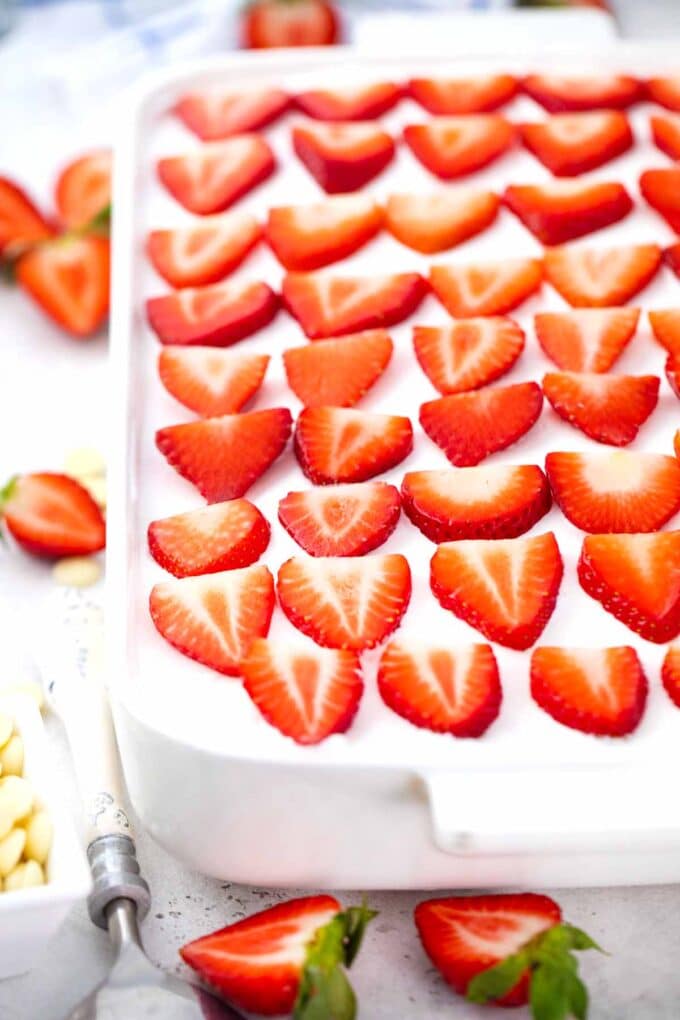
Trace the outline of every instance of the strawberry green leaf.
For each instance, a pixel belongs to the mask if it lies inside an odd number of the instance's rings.
[[[572,975],[568,982],[568,993],[571,1012],[576,1020],[586,1020],[588,1011],[588,991],[578,975]]]
[[[563,968],[553,964],[546,963],[532,971],[529,998],[533,1020],[567,1020],[570,1013],[570,1001],[567,982],[568,974]]]
[[[326,973],[312,966],[309,970],[309,988],[308,995],[304,1003],[296,1004],[294,1016],[296,1020],[353,1020],[356,1016],[356,998],[344,971],[337,967]]]
[[[478,1003],[483,1003],[500,998],[509,992],[517,983],[528,966],[528,959],[525,953],[521,952],[509,956],[499,963],[481,972],[472,979],[468,986],[466,996],[468,1000]]]
[[[344,917],[345,931],[344,942],[345,948],[344,959],[345,965],[349,968],[358,954],[366,929],[371,920],[378,915],[376,911],[370,910],[364,900],[360,907],[350,907],[339,916]]]

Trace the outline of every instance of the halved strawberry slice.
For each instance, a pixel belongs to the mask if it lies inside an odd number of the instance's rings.
[[[266,227],[267,240],[281,264],[288,270],[311,270],[336,262],[361,248],[379,232],[383,222],[382,210],[366,195],[344,195],[309,205],[279,207],[270,209]]]
[[[450,470],[421,471],[406,473],[402,485],[402,505],[407,516],[428,538],[437,543],[463,539],[493,539],[514,538],[526,532],[550,510],[552,500],[548,482],[540,468],[534,465],[487,465]]]
[[[663,256],[666,263],[677,276],[680,277],[680,242],[676,242],[664,250]]]
[[[88,555],[105,548],[105,523],[101,510],[87,490],[73,478],[60,473],[42,472],[15,476],[0,492],[0,513],[9,532],[24,549],[35,555],[48,558]]]
[[[556,176],[577,176],[603,165],[627,151],[633,146],[634,140],[630,125],[625,115],[617,110],[586,113],[557,114],[542,121],[522,124],[519,127],[524,145]]]
[[[382,653],[377,674],[378,690],[384,702],[395,712],[416,726],[440,733],[447,733],[460,738],[481,736],[498,716],[503,698],[496,659],[490,646],[485,644],[468,645],[455,648],[435,647],[403,641],[391,641]]]
[[[176,288],[201,286],[221,281],[238,267],[262,236],[262,227],[254,217],[240,213],[231,213],[204,220],[199,225],[171,230],[154,230],[149,235],[146,248],[149,258],[157,272],[172,286]]]
[[[55,231],[23,189],[7,178],[0,176],[0,253],[11,246],[19,248],[24,245],[31,244],[50,238]]]
[[[298,418],[294,439],[295,452],[303,472],[315,484],[327,484],[368,480],[397,465],[410,453],[413,443],[412,425],[407,417],[376,414],[350,409],[331,407],[305,408]]]
[[[663,77],[655,77],[651,78],[646,81],[646,88],[648,96],[651,100],[671,110],[680,112],[680,76],[667,76]]]
[[[440,544],[431,560],[431,589],[441,605],[482,633],[487,639],[518,650],[528,649],[538,639],[554,610],[563,573],[562,557],[554,535],[550,532],[536,536],[496,540],[469,540]]]
[[[395,325],[413,313],[422,301],[426,291],[426,283],[418,273],[404,273],[385,276],[357,277],[339,277],[322,274],[291,273],[284,277],[282,288],[283,300],[290,313],[297,319],[306,335],[312,339],[337,336],[358,331]]]
[[[199,149],[185,155],[160,159],[157,168],[159,178],[170,193],[185,209],[200,215],[205,215],[222,212],[272,174],[276,165],[273,153],[267,142],[257,134],[246,134],[236,136],[226,141],[206,144]]]
[[[111,204],[112,153],[110,149],[99,149],[84,155],[70,162],[60,173],[55,186],[55,204],[61,221],[65,226],[73,229],[84,227],[93,220]]]
[[[675,455],[678,460],[680,460],[680,428],[675,433],[673,442]]]
[[[267,469],[282,452],[289,438],[292,425],[291,413],[283,407],[239,414],[234,414],[161,428],[156,434],[156,445],[177,472],[195,485],[208,502],[213,503],[242,496]]]
[[[411,576],[407,560],[400,553],[360,557],[290,558],[278,570],[277,591],[281,607],[293,625],[322,646],[360,651],[380,644],[398,627],[409,603],[411,592]]]
[[[424,124],[407,125],[403,131],[404,140],[418,161],[438,177],[445,180],[467,175],[488,165],[505,153],[517,138],[514,126],[497,114],[481,114],[464,116],[435,118]]]
[[[228,346],[268,325],[278,311],[278,298],[267,284],[262,282],[245,283],[232,281],[195,288],[190,288],[146,300],[146,311],[149,324],[162,344],[187,345]]]
[[[525,338],[523,330],[510,318],[490,316],[460,320],[448,326],[413,326],[413,344],[417,360],[435,388],[442,394],[458,393],[476,389],[497,379],[509,371],[519,357],[524,347]]]
[[[661,250],[657,244],[641,244],[611,248],[597,249],[581,247],[561,247],[547,251],[544,260],[545,275],[548,281],[570,305],[577,307],[602,307],[625,304],[646,286],[656,274],[661,262]]]
[[[591,308],[568,312],[542,312],[534,315],[534,326],[538,341],[544,352],[559,368],[576,372],[605,373],[613,366],[635,334],[639,322],[640,310],[635,308]]]
[[[653,334],[658,343],[673,357],[680,358],[680,308],[675,309],[649,310],[648,317]]]
[[[385,209],[386,229],[400,242],[417,251],[428,254],[447,250],[478,234],[487,228],[496,218],[500,203],[498,196],[489,191],[480,191],[464,188],[450,190],[422,195],[392,195],[388,198]]]
[[[357,712],[364,688],[358,655],[352,650],[290,645],[261,638],[253,643],[242,665],[245,690],[268,723],[300,745],[318,744],[333,734],[348,730]]]
[[[276,120],[290,106],[291,97],[281,89],[263,88],[240,92],[212,88],[188,93],[182,96],[174,108],[174,112],[194,134],[204,141],[219,141],[238,134],[257,131]]]
[[[577,527],[592,533],[635,533],[656,531],[680,510],[680,465],[674,457],[661,454],[626,451],[591,454],[571,452],[550,452],[546,458],[546,471],[555,500],[566,517]]]
[[[492,112],[509,102],[517,93],[518,83],[516,78],[508,74],[497,74],[464,78],[414,78],[409,81],[408,88],[411,97],[432,114],[442,116]]]
[[[680,160],[680,117],[672,115],[652,115],[650,119],[650,127],[653,140],[657,147],[668,155],[674,160]]]
[[[300,110],[316,120],[329,122],[342,121],[369,121],[379,117],[394,107],[403,95],[402,87],[392,82],[380,82],[372,84],[336,89],[323,89],[303,91],[295,96],[295,103]]]
[[[543,397],[540,387],[534,381],[499,387],[487,387],[477,391],[446,396],[424,403],[420,409],[420,423],[427,434],[443,451],[451,463],[459,467],[477,464],[493,453],[503,450],[517,441],[534,425],[540,415]]]
[[[452,316],[459,318],[501,315],[510,312],[540,288],[543,277],[543,268],[541,259],[525,258],[465,265],[451,264],[435,265],[430,268],[429,282],[437,297]]]
[[[393,486],[380,481],[331,486],[296,492],[289,492],[279,503],[278,515],[281,523],[294,540],[310,555],[327,557],[360,556],[382,545],[394,530],[399,520],[401,505],[399,491]]]
[[[640,190],[645,199],[666,221],[675,233],[680,233],[680,167],[646,170],[641,174],[639,182]]]
[[[256,0],[239,12],[240,28],[238,45],[248,49],[315,46],[326,46],[338,43],[344,33],[335,6],[328,0],[296,0],[292,3],[278,0]]]
[[[671,355],[666,359],[665,371],[668,382],[676,396],[680,399],[680,359]]]
[[[633,534],[588,535],[584,540],[578,566],[578,577],[584,591],[602,604],[603,608],[648,641],[662,643],[673,640],[680,634],[680,531]]]
[[[594,373],[564,372],[545,374],[542,385],[544,393],[558,415],[596,441],[616,446],[625,446],[634,440],[641,426],[653,412],[658,400],[659,378],[655,376],[618,376]]]
[[[544,184],[507,186],[503,196],[504,203],[544,245],[555,245],[600,230],[626,217],[633,208],[633,203],[623,184],[612,182],[597,182],[573,180],[554,181]]]
[[[214,417],[237,412],[258,390],[263,380],[269,361],[269,355],[228,351],[212,347],[195,346],[191,347],[169,346],[160,351],[158,363],[160,379],[170,394],[181,403],[202,417]]]
[[[662,666],[661,678],[664,688],[675,705],[680,707],[680,644],[676,644],[669,647],[664,659]]]
[[[292,130],[292,145],[298,157],[323,190],[331,194],[358,190],[375,177],[392,161],[395,153],[394,140],[379,125],[369,122],[343,123],[310,123],[295,125]]]
[[[185,577],[155,584],[150,595],[149,607],[152,620],[160,634],[181,653],[223,674],[237,677],[240,673],[240,665],[255,638],[267,636],[275,603],[273,576],[265,565],[254,566],[197,577]]]
[[[604,109],[625,109],[642,98],[642,86],[638,80],[629,76],[616,74],[595,76],[567,76],[544,74],[533,74],[524,78],[522,85],[524,91],[547,110],[552,113],[564,111],[582,111]]]
[[[648,683],[637,654],[633,648],[624,646],[604,648],[581,648],[539,647],[532,652],[530,678],[531,694],[535,702],[556,721],[567,727],[589,734],[614,737],[622,737],[636,730],[644,712],[648,693]]]
[[[270,526],[257,508],[246,499],[235,499],[152,521],[148,529],[148,544],[150,553],[159,565],[177,577],[183,577],[212,573],[250,566],[259,558],[268,546],[270,537]]]
[[[387,332],[383,330],[370,330],[336,339],[323,340],[284,351],[283,356],[285,371],[289,386],[306,407],[331,406],[354,406],[384,372],[392,356],[393,344]]]

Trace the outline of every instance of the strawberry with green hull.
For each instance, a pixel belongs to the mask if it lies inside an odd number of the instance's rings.
[[[545,184],[525,185],[511,185],[506,188],[503,197],[504,203],[533,234],[544,245],[556,245],[597,231],[624,219],[633,208],[633,203],[623,184],[612,182],[598,182],[563,180]]]
[[[550,113],[607,109],[624,109],[639,101],[643,96],[642,84],[636,79],[627,75],[575,76],[565,76],[545,74],[533,74],[524,78],[522,85],[523,90]]]
[[[207,143],[197,150],[188,154],[160,159],[157,166],[158,175],[161,182],[177,202],[189,211],[199,215],[208,215],[223,212],[273,173],[276,167],[275,157],[267,142],[257,134],[241,134],[222,142]]]
[[[266,228],[267,241],[281,264],[288,270],[314,270],[343,259],[361,248],[377,234],[383,223],[383,211],[368,197],[361,195],[341,195],[322,202],[308,205],[277,207],[269,210]]]
[[[647,203],[661,215],[676,234],[680,232],[680,167],[654,169],[645,171],[641,174],[639,182],[640,190]]]
[[[520,124],[519,128],[524,146],[557,177],[576,177],[607,163],[630,149],[635,142],[627,117],[621,112],[611,110],[594,112],[557,114],[540,122]]]
[[[367,121],[375,119],[392,109],[402,97],[403,92],[401,86],[391,82],[380,82],[364,86],[343,89],[328,89],[310,90],[299,93],[295,96],[295,104],[306,115],[316,120],[328,122],[343,121]]]
[[[518,83],[515,77],[508,74],[499,74],[464,78],[412,78],[408,84],[408,90],[412,98],[433,115],[444,116],[493,112],[513,99],[518,89]]]
[[[393,352],[392,340],[386,330],[371,330],[334,339],[320,340],[312,344],[286,350],[283,354],[284,367],[288,384],[305,407],[326,406],[350,407],[357,403],[379,379],[386,369]]]
[[[623,305],[634,297],[654,278],[661,264],[661,250],[657,244],[641,244],[615,248],[597,249],[566,246],[552,249],[545,253],[544,264],[546,279],[571,306],[578,307],[603,307]]]
[[[393,415],[382,415],[345,408],[322,407],[304,409],[298,418],[294,436],[294,450],[303,472],[316,485],[366,481],[396,466],[411,452],[413,445],[413,431],[409,418]]]
[[[165,388],[174,398],[201,417],[216,417],[237,412],[253,397],[262,384],[269,362],[269,355],[249,353],[202,346],[167,346],[160,351],[158,362],[159,377]]]
[[[111,149],[99,149],[84,155],[71,162],[61,171],[55,186],[55,203],[61,222],[68,228],[77,230],[85,227],[107,208],[111,205],[111,182],[113,163]]]
[[[339,41],[340,25],[335,6],[325,0],[252,0],[245,9],[241,18],[241,45],[247,49],[331,45]]]
[[[655,339],[668,353],[672,358],[680,358],[680,308],[672,309],[652,310],[648,311],[649,322]]]
[[[680,644],[674,644],[669,647],[663,661],[661,674],[662,684],[668,695],[676,706],[680,708]]]
[[[425,124],[412,124],[404,127],[403,138],[417,160],[439,179],[448,180],[468,175],[492,163],[505,153],[516,140],[515,127],[496,113],[434,118]]]
[[[54,229],[23,189],[6,177],[0,177],[0,255],[18,251],[24,247],[49,239],[54,233]]]
[[[290,107],[291,97],[282,90],[271,88],[238,92],[214,89],[188,93],[182,96],[175,106],[173,111],[193,133],[206,142],[223,140],[235,135],[257,131],[269,125],[281,116]]]
[[[110,247],[108,238],[97,236],[66,236],[40,244],[21,255],[15,265],[16,281],[37,303],[52,321],[76,338],[87,339],[100,329],[108,315],[110,295]]]
[[[666,248],[663,254],[665,262],[678,278],[680,275],[680,241]]]
[[[431,266],[429,274],[430,285],[436,296],[452,317],[459,318],[503,315],[513,310],[540,288],[543,278],[542,260],[537,259],[509,259],[502,262],[473,263],[468,265],[448,264]]]
[[[314,488],[310,490],[288,493],[279,503],[278,514],[280,522],[293,539],[310,555],[327,557],[360,556],[372,551],[384,543],[394,530],[399,520],[401,505],[399,493],[395,487],[383,482],[366,482]]]
[[[408,247],[425,254],[440,252],[454,247],[485,230],[496,218],[500,204],[499,197],[490,191],[480,191],[462,187],[429,194],[392,194],[387,200],[385,208],[385,226],[392,236]]]
[[[640,428],[653,412],[657,404],[660,379],[655,376],[616,376],[591,372],[555,372],[544,375],[542,385],[544,394],[557,414],[570,424],[598,442],[616,446],[625,446],[636,438]]]
[[[147,254],[156,271],[174,288],[197,287],[220,282],[228,276],[240,265],[262,237],[262,228],[255,218],[246,214],[234,212],[204,219],[199,225],[171,230],[155,230],[149,234],[146,247]]]
[[[542,312],[534,315],[534,327],[538,341],[545,354],[560,368],[571,372],[605,373],[613,366],[634,336],[639,322],[640,310],[635,308],[585,308],[567,312]]]
[[[395,146],[392,137],[378,125],[369,121],[357,121],[350,123],[336,123],[310,122],[294,125],[291,133],[293,149],[310,174],[324,191],[329,194],[357,191],[383,171],[394,158]]]
[[[44,472],[19,475],[11,479],[0,493],[0,512],[6,529],[23,548],[34,555],[47,558],[88,555],[104,549],[105,543],[105,523],[102,511],[85,488],[73,478],[59,473]]]
[[[279,299],[267,284],[262,282],[227,282],[196,288],[190,288],[146,300],[146,312],[148,323],[162,344],[228,346],[256,332],[269,324],[278,311]]]
[[[513,320],[506,317],[489,316],[461,320],[448,326],[413,326],[413,346],[419,365],[437,390],[444,395],[474,390],[498,379],[511,369],[524,349],[525,339],[524,332]]]
[[[650,117],[650,127],[653,140],[656,146],[674,160],[680,160],[680,117],[668,115],[664,116],[654,115]]]
[[[148,530],[148,544],[150,553],[159,565],[177,577],[183,577],[220,572],[249,566],[258,560],[269,544],[270,536],[269,524],[257,508],[246,499],[234,499],[150,522]]]

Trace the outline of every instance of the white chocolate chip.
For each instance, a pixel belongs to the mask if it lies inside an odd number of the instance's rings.
[[[19,682],[6,684],[0,687],[0,698],[5,695],[25,694],[33,699],[40,710],[43,709],[45,702],[43,689],[41,684],[32,680],[23,680]],[[0,739],[0,747],[2,743]]]
[[[4,747],[11,738],[14,728],[13,721],[10,716],[0,711],[0,748]]]
[[[37,811],[31,817],[26,827],[26,843],[24,853],[25,857],[42,865],[47,861],[53,838],[53,826],[46,811]]]
[[[52,569],[53,580],[60,585],[79,588],[89,587],[97,582],[101,576],[101,567],[97,560],[91,557],[69,557],[58,561]]]
[[[92,475],[88,475],[78,479],[81,483],[88,491],[94,501],[98,504],[101,509],[105,509],[107,504],[107,483],[104,477]]]
[[[70,451],[65,458],[64,467],[66,473],[78,480],[85,476],[92,475],[104,475],[106,468],[105,461],[99,450],[92,448],[81,448]]]
[[[0,819],[9,812],[13,824],[30,814],[34,804],[34,793],[30,782],[26,778],[10,775],[0,779]]]
[[[23,774],[24,756],[24,744],[23,739],[19,734],[15,734],[0,751],[0,763],[3,775],[21,776]]]
[[[16,827],[0,841],[0,876],[6,878],[14,869],[20,860],[26,843],[26,832],[21,827]]]
[[[14,891],[27,888],[39,886],[45,884],[45,878],[43,870],[39,863],[34,860],[30,860],[25,862],[17,864],[13,870],[7,875],[4,881],[4,887],[5,891]]]

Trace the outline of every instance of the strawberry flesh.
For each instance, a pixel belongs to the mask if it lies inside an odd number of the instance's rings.
[[[158,363],[160,379],[167,391],[181,403],[202,417],[215,417],[239,411],[254,395],[262,383],[269,361],[269,355],[244,353],[212,347],[194,346],[189,347],[167,346],[160,351]]]
[[[550,113],[566,111],[584,111],[604,109],[625,109],[642,98],[642,85],[637,79],[623,75],[617,75],[585,77],[534,74],[526,77],[522,83],[523,90]]]
[[[411,97],[429,112],[438,116],[451,116],[492,112],[509,102],[517,94],[518,86],[517,79],[507,73],[466,78],[414,78],[409,81],[408,88]]]
[[[15,270],[17,282],[38,304],[43,311],[58,325],[76,338],[88,338],[100,329],[108,315],[110,296],[110,247],[108,238],[93,236],[75,236],[39,245],[19,257]]]
[[[573,247],[559,247],[546,252],[544,262],[546,279],[570,305],[577,307],[603,307],[625,304],[646,286],[656,274],[661,264],[661,251],[657,244],[641,244],[609,249],[597,249]]]
[[[291,101],[290,97],[281,89],[256,89],[246,92],[236,92],[213,89],[188,93],[182,96],[174,108],[174,112],[192,132],[203,141],[220,141],[238,134],[256,131],[272,123],[286,111]]]
[[[490,316],[460,320],[448,326],[413,326],[413,346],[419,364],[434,386],[442,394],[451,394],[477,389],[501,377],[511,369],[524,349],[525,338],[523,330],[510,318]]]
[[[573,372],[605,373],[613,366],[635,334],[640,316],[639,308],[587,308],[568,312],[545,312],[534,315],[534,325],[537,339],[545,354],[560,368]]]
[[[653,334],[658,343],[666,350],[671,357],[680,358],[680,308],[674,309],[651,310],[647,312]]]
[[[288,270],[314,270],[342,259],[361,248],[381,230],[383,213],[373,201],[363,195],[343,195],[310,205],[278,207],[269,210],[266,231],[267,240],[281,264]]]
[[[597,112],[557,114],[542,121],[519,125],[523,143],[556,177],[575,177],[601,166],[629,150],[635,144],[630,125],[625,115],[618,111],[599,111]]]
[[[0,253],[11,247],[20,247],[49,239],[54,232],[52,227],[23,189],[7,178],[0,176]]]
[[[61,171],[55,186],[55,202],[61,222],[68,228],[77,229],[85,227],[111,205],[112,152],[108,149],[101,149],[86,154],[71,162]]]
[[[381,415],[344,408],[322,407],[304,409],[298,418],[294,438],[295,453],[305,475],[315,484],[366,481],[396,466],[410,453],[413,445],[413,432],[409,418],[393,415]]]
[[[450,249],[478,234],[491,225],[496,218],[500,204],[498,196],[489,191],[479,191],[465,188],[453,189],[447,191],[421,195],[398,194],[389,196],[385,208],[385,227],[399,242],[426,255]]]
[[[372,122],[338,123],[310,123],[293,126],[292,139],[294,152],[323,190],[330,194],[357,191],[379,174],[394,159],[395,147],[392,137]]]
[[[664,658],[661,675],[662,683],[668,695],[676,706],[680,708],[680,644],[670,645]]]
[[[641,192],[647,203],[655,209],[666,221],[675,233],[680,233],[680,167],[646,170],[641,174],[639,183]]]
[[[507,151],[517,138],[514,126],[497,114],[481,114],[455,117],[435,118],[424,124],[407,125],[403,132],[404,140],[418,161],[439,178],[447,180],[468,175],[492,163]]]
[[[187,210],[199,215],[208,215],[224,211],[274,172],[276,164],[272,151],[264,139],[254,134],[242,134],[223,142],[208,143],[196,151],[182,156],[164,158],[159,160],[157,169],[159,178],[170,194]]]
[[[149,324],[162,344],[228,346],[263,328],[271,322],[278,309],[278,298],[267,284],[258,282],[245,283],[229,282],[188,289],[146,300],[146,313]]]
[[[23,548],[34,555],[49,558],[87,555],[103,549],[105,545],[105,523],[101,510],[84,487],[74,479],[63,474],[44,472],[20,475],[11,480],[0,495],[0,506],[6,528]]]
[[[672,160],[680,160],[680,117],[669,115],[662,116],[657,115],[650,117],[650,127],[653,140],[657,147],[668,155]]]
[[[434,265],[430,268],[429,281],[436,296],[451,315],[456,318],[466,318],[480,316],[497,316],[511,311],[540,288],[543,277],[542,261],[538,259],[509,259],[503,262],[492,262],[463,265],[454,264]]]
[[[670,110],[680,112],[680,76],[669,77],[654,77],[647,80],[646,87],[648,98]]]
[[[324,90],[309,90],[296,94],[295,104],[306,115],[316,120],[329,122],[342,121],[368,121],[378,118],[395,106],[402,96],[402,87],[392,82],[382,82],[346,89]]]
[[[354,406],[383,374],[392,356],[393,344],[387,332],[383,330],[373,330],[334,339],[322,340],[305,346],[288,349],[283,354],[284,366],[289,386],[306,407],[325,406]]]
[[[548,184],[532,185],[512,185],[506,188],[503,197],[504,203],[544,245],[557,245],[602,229],[625,218],[633,208],[633,203],[624,186],[614,182],[554,181]]]
[[[278,514],[280,522],[293,539],[311,556],[360,556],[381,546],[393,532],[399,520],[401,505],[399,493],[395,487],[383,482],[366,482],[352,484],[338,485],[297,492],[289,492],[279,503]]]
[[[543,392],[558,415],[588,436],[598,442],[616,446],[624,446],[635,440],[640,428],[653,412],[658,400],[659,378],[655,376],[616,376],[594,373],[563,372],[546,374],[543,379]]]
[[[150,260],[157,272],[174,288],[195,287],[221,282],[240,265],[262,236],[262,228],[254,217],[240,213],[228,213],[218,217],[208,218],[198,225],[172,230],[154,230],[149,235],[146,248]]]

